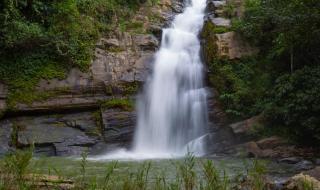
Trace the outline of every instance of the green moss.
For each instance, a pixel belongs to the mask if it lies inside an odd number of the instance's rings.
[[[203,51],[204,53],[204,57],[207,63],[212,63],[217,56],[217,54],[218,48],[216,42],[217,39],[216,38],[214,30],[215,30],[215,26],[209,21],[207,21],[204,26],[201,35],[204,40],[205,38],[205,43]]]
[[[128,111],[132,111],[134,109],[134,105],[133,101],[127,98],[114,98],[109,100],[101,101],[100,104],[102,109],[108,109],[117,108],[122,109]]]
[[[214,26],[213,32],[216,34],[220,34],[229,32],[232,30],[230,28],[219,26],[215,27]]]
[[[101,110],[98,110],[92,113],[92,117],[95,122],[96,126],[96,130],[94,131],[89,132],[92,133],[90,134],[101,136],[103,133],[104,128],[103,123],[102,115],[101,114]]]
[[[106,86],[105,91],[107,95],[114,95],[129,96],[137,94],[140,88],[141,84],[138,82],[128,82],[124,83],[119,83],[108,85]]]

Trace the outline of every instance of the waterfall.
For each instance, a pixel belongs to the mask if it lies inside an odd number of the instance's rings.
[[[132,150],[128,151],[123,150],[119,150],[106,156],[106,158],[114,159],[121,158],[160,158],[176,156],[183,156],[189,151],[195,154],[202,154],[204,148],[202,144],[194,141],[204,134],[207,126],[207,116],[206,91],[203,84],[203,67],[200,56],[200,42],[198,36],[203,24],[204,12],[206,4],[206,0],[189,0],[183,13],[176,15],[170,27],[170,28],[163,29],[161,46],[155,57],[152,74],[146,83],[143,94],[139,98],[137,107],[138,115],[137,129],[134,138],[134,144]]]

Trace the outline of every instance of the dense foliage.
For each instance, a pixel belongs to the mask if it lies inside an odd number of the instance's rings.
[[[127,18],[140,3],[138,0],[51,0],[47,1],[35,0],[5,0],[0,3],[0,80],[8,84],[10,89],[9,102],[11,104],[18,100],[27,102],[39,97],[33,91],[35,84],[42,78],[48,79],[53,78],[63,78],[67,70],[72,67],[77,67],[83,70],[88,69],[92,58],[94,45],[99,35],[104,32],[107,32],[118,25],[117,19],[123,17]]]
[[[316,0],[245,0],[245,12],[243,18],[233,20],[233,27],[252,43],[260,49],[259,56],[255,58],[238,60],[236,61],[218,60],[210,66],[217,76],[211,80],[218,84],[218,80],[222,85],[217,87],[221,94],[221,99],[227,111],[232,118],[239,119],[247,118],[256,114],[265,113],[269,122],[269,128],[279,132],[293,140],[303,143],[310,144],[318,144],[320,140],[320,104],[319,100],[320,86],[320,1]]]

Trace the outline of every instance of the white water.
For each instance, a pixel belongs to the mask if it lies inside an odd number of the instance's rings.
[[[155,57],[153,74],[146,84],[144,93],[140,98],[138,102],[138,117],[137,130],[135,134],[133,148],[129,151],[121,149],[98,158],[99,159],[139,159],[166,158],[184,156],[187,152],[192,152],[196,155],[202,155],[204,152],[204,146],[201,141],[197,142],[196,139],[202,136],[205,132],[207,124],[206,92],[203,86],[203,68],[200,57],[200,43],[198,35],[202,27],[206,0],[189,0],[183,13],[176,16],[170,28],[164,29],[162,37],[162,45]]]

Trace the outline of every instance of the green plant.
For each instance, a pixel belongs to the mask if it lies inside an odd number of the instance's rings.
[[[134,106],[132,101],[130,99],[124,98],[115,98],[111,99],[100,102],[101,107],[104,109],[118,108],[129,111],[133,110]]]
[[[248,174],[250,178],[251,184],[253,190],[261,190],[265,189],[266,184],[265,177],[264,177],[266,173],[266,167],[264,163],[260,161],[256,160],[253,160],[253,164],[251,168],[249,170]]]
[[[33,152],[33,146],[26,150],[18,150],[13,153],[11,153],[6,156],[5,157],[3,161],[3,166],[1,166],[0,175],[0,186],[3,186],[5,190],[6,189],[29,189],[32,184],[32,178],[28,180],[26,175],[28,171],[28,167],[32,158]]]
[[[215,167],[212,160],[208,160],[207,161],[202,163],[202,166],[204,174],[204,178],[205,183],[203,187],[201,188],[204,190],[228,190],[229,188],[229,183],[230,183],[225,171],[224,172],[222,177],[221,177],[219,172]]]
[[[196,173],[194,169],[195,165],[195,157],[190,153],[188,153],[186,157],[183,162],[184,163],[178,164],[177,169],[182,179],[184,189],[187,190],[192,190],[196,187],[197,179]]]

